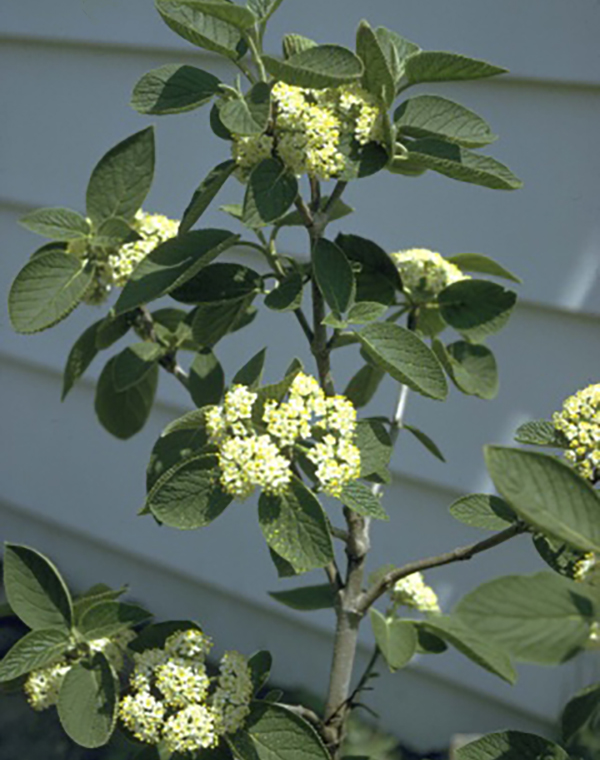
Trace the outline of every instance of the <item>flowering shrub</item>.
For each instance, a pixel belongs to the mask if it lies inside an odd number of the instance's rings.
[[[413,85],[494,77],[504,69],[454,53],[426,51],[393,31],[360,22],[354,50],[285,34],[281,59],[263,51],[264,29],[282,0],[249,0],[247,7],[221,0],[157,0],[157,9],[168,28],[194,45],[225,57],[247,80],[228,84],[196,66],[169,64],[146,74],[134,87],[132,104],[141,114],[160,115],[185,112],[212,102],[210,125],[216,136],[230,143],[230,155],[200,182],[179,222],[141,211],[154,176],[154,129],[146,128],[115,145],[94,167],[87,187],[85,215],[65,208],[40,209],[23,217],[22,224],[51,241],[37,250],[17,275],[8,298],[13,328],[25,334],[48,330],[82,304],[107,305],[113,288],[121,289],[109,309],[79,337],[66,360],[63,399],[98,355],[129,335],[136,338],[106,361],[96,386],[95,411],[106,431],[124,440],[138,433],[150,415],[161,369],[189,392],[191,410],[169,424],[151,451],[144,510],[165,526],[188,530],[208,527],[233,501],[258,496],[258,521],[276,570],[283,578],[323,569],[327,581],[272,595],[280,602],[299,610],[334,609],[336,629],[328,691],[322,715],[302,705],[281,705],[279,694],[265,691],[271,655],[225,652],[217,670],[208,659],[211,642],[194,621],[150,623],[147,611],[119,600],[122,592],[99,586],[74,599],[53,563],[30,547],[5,544],[4,583],[12,611],[31,629],[0,661],[0,681],[20,684],[34,710],[56,707],[66,733],[85,748],[103,746],[118,728],[139,745],[139,758],[204,757],[209,750],[236,760],[328,760],[339,758],[346,723],[380,655],[392,671],[404,668],[416,654],[439,654],[452,645],[475,665],[512,684],[516,680],[513,659],[557,665],[587,647],[598,647],[599,612],[597,556],[600,551],[598,384],[576,393],[551,420],[530,421],[517,430],[517,442],[564,450],[566,461],[533,449],[486,446],[486,465],[499,495],[466,494],[449,507],[456,520],[494,534],[465,547],[364,575],[372,520],[390,519],[381,500],[393,447],[405,430],[439,460],[444,455],[426,433],[403,422],[409,393],[440,403],[452,387],[465,395],[492,400],[498,391],[498,367],[488,341],[507,325],[517,294],[496,281],[521,282],[514,274],[483,254],[461,253],[447,256],[421,248],[388,253],[372,240],[353,234],[327,235],[328,224],[353,212],[341,199],[348,183],[387,171],[405,181],[428,171],[491,189],[514,190],[522,183],[505,165],[477,151],[496,139],[484,119],[457,103],[435,95],[404,96]],[[254,354],[227,380],[217,355],[219,343],[254,320],[258,305],[296,320],[316,362],[313,376],[294,358],[283,377],[265,384],[266,349]],[[482,584],[445,615],[422,572],[473,557],[520,535],[528,535],[550,570],[531,576],[506,576]],[[459,760],[565,758],[563,748],[540,737],[501,731],[460,749]],[[245,231],[195,227],[232,174],[243,182],[241,204],[222,207]],[[398,385],[398,406],[387,416],[371,417],[363,412],[386,374]],[[359,627],[368,616],[376,644],[369,666],[351,691]],[[306,228],[309,261],[280,254],[277,235],[286,226]],[[341,394],[336,390],[335,359],[341,348],[354,352],[356,370]],[[575,697],[576,727],[595,718],[600,693]],[[311,319],[302,308],[305,291],[310,291]],[[391,602],[383,615],[375,605],[389,594]],[[235,262],[218,261],[225,250],[237,255]],[[563,741],[569,743],[577,731],[566,726]]]

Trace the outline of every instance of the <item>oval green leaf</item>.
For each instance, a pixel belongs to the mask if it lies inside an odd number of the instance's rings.
[[[66,208],[42,208],[29,213],[22,217],[19,222],[22,226],[35,233],[50,238],[54,241],[66,241],[86,237],[90,232],[90,226],[87,220],[79,213]]]
[[[467,279],[456,282],[448,286],[437,297],[443,319],[471,342],[480,342],[501,330],[508,320],[516,302],[516,294],[494,283],[484,280]]]
[[[476,253],[460,253],[447,258],[448,261],[454,264],[464,271],[480,273],[509,280],[518,283],[522,283],[521,279],[501,265],[493,259],[484,255]]]
[[[244,201],[242,222],[251,228],[258,228],[272,223],[284,214],[293,203],[298,193],[298,183],[296,177],[279,161],[271,157],[260,162],[253,170],[249,178]]]
[[[460,748],[457,753],[457,760],[541,760],[569,760],[569,755],[558,745],[537,735],[514,731],[506,731],[492,734],[483,737]]]
[[[439,400],[446,399],[448,389],[442,367],[432,351],[418,336],[403,327],[390,323],[373,323],[356,334],[363,346],[378,366],[385,370],[391,377],[427,397]]]
[[[324,238],[320,238],[314,247],[312,257],[314,276],[328,306],[334,311],[343,314],[353,303],[356,291],[356,284],[351,266],[342,249],[332,242]]]
[[[19,640],[8,652],[0,662],[0,682],[13,680],[33,670],[47,666],[59,660],[69,647],[70,641],[70,635],[66,630],[57,628],[50,628],[31,631]]]
[[[130,105],[139,113],[161,115],[186,112],[197,108],[210,101],[213,96],[219,91],[220,80],[208,72],[193,66],[177,64],[167,64],[145,74],[137,83],[134,88]]]
[[[113,357],[105,366],[101,374],[96,388],[95,401],[95,410],[99,420],[105,429],[117,438],[124,440],[130,438],[142,429],[148,419],[153,403],[158,381],[158,365],[154,364],[138,383],[121,392],[115,387],[114,370],[117,357]]]
[[[318,45],[306,49],[292,56],[285,61],[280,60],[267,55],[263,56],[263,62],[268,72],[276,79],[295,86],[319,89],[330,87],[334,87],[357,80],[362,76],[364,70],[362,62],[356,55],[346,48],[336,45]]]
[[[469,80],[490,77],[505,73],[507,70],[478,59],[471,58],[458,54],[440,51],[421,51],[407,57],[405,64],[405,75],[410,84],[416,84],[424,82]]]
[[[78,305],[88,289],[93,279],[93,272],[80,260],[68,254],[57,251],[51,251],[32,258],[17,275],[11,287],[8,303],[10,322],[17,333],[30,334],[50,328],[67,317]]]
[[[496,496],[478,493],[464,496],[455,501],[450,507],[449,511],[455,519],[467,525],[485,530],[501,530],[509,527],[518,519],[516,515],[506,502]]]
[[[370,611],[370,619],[376,642],[391,671],[397,670],[404,667],[410,662],[416,651],[418,638],[415,626],[411,622],[386,618],[373,607]]]

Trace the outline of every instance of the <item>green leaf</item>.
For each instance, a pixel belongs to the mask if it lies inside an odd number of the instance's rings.
[[[70,628],[73,618],[72,600],[66,585],[56,567],[42,554],[26,546],[6,543],[4,555],[4,587],[7,599],[14,613],[27,625],[33,629],[42,629],[56,627],[64,629]]]
[[[500,646],[517,659],[544,664],[557,664],[571,658],[588,639],[593,611],[590,599],[580,593],[581,586],[554,573],[545,572],[530,576],[505,576],[483,584],[465,596],[459,603],[454,613],[465,626]]]
[[[111,638],[124,631],[148,620],[152,615],[139,606],[126,604],[113,600],[104,600],[90,607],[81,617],[79,629],[89,642],[99,638]]]
[[[149,492],[157,481],[169,470],[192,456],[207,453],[208,439],[204,426],[204,410],[196,410],[191,414],[202,419],[197,421],[187,429],[174,429],[169,432],[165,431],[156,442],[152,450],[146,472],[146,487]],[[183,420],[190,417],[186,415]],[[171,425],[176,425],[178,421]]]
[[[512,684],[516,682],[517,676],[507,653],[492,642],[488,638],[462,623],[460,619],[449,616],[436,615],[423,622],[424,627],[450,644],[476,664]]]
[[[381,170],[387,165],[389,158],[387,150],[381,144],[371,141],[362,146],[351,133],[342,133],[337,149],[345,158],[345,166],[342,172],[338,175],[338,180],[349,181],[371,176]]]
[[[563,741],[570,744],[576,738],[579,733],[587,727],[593,729],[597,726],[600,719],[600,684],[596,684],[588,687],[578,692],[567,704],[561,716],[561,721],[562,737]]]
[[[355,235],[338,234],[335,241],[358,271],[355,275],[357,285],[356,302],[366,301],[382,303],[387,305],[393,302],[396,289],[401,290],[400,277],[396,266],[387,253],[379,246],[371,240]]]
[[[58,713],[61,724],[66,733],[75,743],[87,748],[97,748],[107,743],[115,726],[118,707],[118,683],[110,665],[102,653],[97,653],[91,663],[80,662],[74,665],[67,673],[61,685],[58,702]]]
[[[164,22],[178,35],[197,46],[220,54],[235,60],[239,58],[243,40],[241,31],[232,24],[217,18],[204,12],[198,7],[176,0],[156,0],[156,7]]]
[[[257,272],[240,264],[219,262],[206,266],[181,286],[171,292],[171,297],[184,303],[198,304],[207,302],[214,303],[230,300],[236,300],[259,293],[261,286],[261,278]]]
[[[313,248],[312,259],[314,276],[328,306],[335,312],[344,313],[353,303],[356,290],[356,286],[351,266],[342,249],[332,242],[321,237]]]
[[[120,217],[127,221],[132,221],[136,213],[142,205],[151,187],[154,172],[155,154],[154,132],[151,126],[127,138],[108,151],[94,168],[88,184],[86,196],[87,213],[93,224],[97,226],[110,217]]]
[[[252,26],[258,21],[251,9],[221,0],[175,0],[176,6],[186,6],[192,9],[201,11],[207,15],[228,23],[242,30],[244,30]],[[161,0],[161,5],[167,6],[171,0]]]
[[[380,99],[389,107],[393,102],[395,95],[395,79],[394,72],[376,34],[369,24],[363,20],[358,26],[356,38],[356,47],[357,53],[364,65],[364,73],[362,79],[363,86],[376,97]]]
[[[546,446],[556,448],[566,448],[568,443],[562,433],[556,429],[551,421],[543,420],[536,420],[521,424],[515,434],[515,441],[524,444],[542,446]]]
[[[50,328],[67,317],[76,308],[88,289],[93,279],[93,270],[73,256],[56,250],[34,257],[20,270],[11,286],[8,304],[11,323],[16,332],[24,334],[31,334]]]
[[[33,670],[45,667],[60,659],[69,647],[70,639],[69,633],[63,629],[57,628],[39,629],[31,631],[15,643],[0,662],[0,682],[13,680]]]
[[[236,163],[232,160],[226,160],[211,170],[195,191],[188,205],[183,214],[181,222],[179,226],[179,234],[181,235],[189,231],[199,219],[210,204],[226,181],[236,168]]]
[[[336,45],[318,45],[306,49],[292,56],[287,61],[282,61],[267,55],[263,56],[263,62],[268,72],[276,79],[295,86],[316,89],[335,87],[358,80],[363,74],[363,64],[359,58],[346,48]]]
[[[447,323],[471,341],[480,342],[504,327],[516,302],[516,294],[494,283],[483,280],[467,279],[453,283],[438,294],[438,301],[442,316]]]
[[[85,613],[92,607],[101,602],[117,600],[121,596],[128,590],[127,585],[115,590],[104,584],[100,583],[94,585],[83,594],[74,600],[75,622],[77,626]]]
[[[370,619],[376,642],[389,667],[392,672],[406,666],[415,654],[417,645],[417,631],[412,623],[395,619],[387,619],[373,607],[370,611]]]
[[[516,283],[522,283],[521,279],[494,260],[481,254],[475,253],[460,253],[447,258],[448,261],[454,264],[464,271],[486,274],[496,277],[507,279]]]
[[[304,720],[282,706],[259,701],[251,702],[251,712],[246,721],[243,729],[233,734],[228,734],[228,742],[239,760],[329,760],[329,755],[314,728]]]
[[[217,102],[221,123],[232,133],[242,135],[252,135],[261,134],[266,128],[269,118],[271,109],[270,94],[271,88],[266,82],[258,82],[243,96]]]
[[[337,199],[327,212],[330,223],[343,218],[353,213],[354,209],[347,204],[341,199]],[[298,210],[294,209],[283,216],[276,221],[275,226],[279,228],[287,226],[304,226],[305,224],[303,217]],[[329,196],[326,195],[321,198],[320,207],[320,211],[324,212],[329,202]]]
[[[413,162],[417,168],[431,169],[452,179],[499,190],[512,190],[519,189],[523,183],[503,164],[489,156],[478,154],[453,143],[433,138],[422,138],[411,142],[408,148],[407,160]],[[398,165],[403,162],[399,158]]]
[[[363,483],[356,481],[351,481],[345,485],[339,498],[344,505],[353,511],[364,516],[385,521],[389,520],[389,517],[383,508],[379,497],[375,494],[370,487]]]
[[[453,517],[466,525],[487,530],[503,530],[518,520],[517,516],[506,502],[496,496],[478,493],[464,496],[458,499],[450,506],[449,510]]]
[[[514,731],[505,731],[500,733],[490,734],[460,748],[457,752],[457,760],[542,760],[569,760],[568,754],[559,746],[548,740],[536,735]]]
[[[484,61],[449,52],[433,51],[420,51],[408,57],[405,63],[405,75],[408,83],[412,85],[424,82],[468,80],[484,78],[506,73],[506,69],[490,64]]]
[[[301,587],[283,591],[273,592],[269,592],[269,596],[286,606],[299,611],[310,611],[333,608],[335,600],[331,585],[327,583],[317,585]]]
[[[96,346],[100,351],[109,348],[128,332],[131,327],[133,322],[132,315],[126,314],[115,317],[110,313],[104,319],[100,321],[96,334]]]
[[[100,224],[96,232],[90,241],[93,246],[104,248],[111,248],[118,247],[125,243],[130,243],[135,242],[141,239],[141,235],[125,220],[119,217],[110,217]]]
[[[282,46],[284,58],[287,60],[296,54],[317,46],[318,43],[304,36],[297,34],[287,34],[283,36],[282,42]]]
[[[77,340],[69,353],[63,374],[63,384],[61,400],[64,400],[69,392],[77,381],[83,374],[98,353],[98,349],[96,345],[96,335],[99,327],[103,320],[99,320],[86,329]]]
[[[259,500],[259,522],[268,545],[279,555],[289,562],[298,573],[304,572],[327,565],[333,559],[333,550],[327,520],[319,501],[300,480],[293,478],[286,492],[280,496],[269,496],[262,493]]]
[[[199,345],[212,347],[223,337],[230,332],[234,331],[239,320],[247,310],[252,300],[252,296],[211,303],[201,303],[196,307],[191,327],[194,341]]]
[[[22,217],[19,222],[22,226],[35,233],[50,238],[54,241],[67,241],[85,237],[90,234],[90,226],[87,220],[79,213],[66,208],[42,208],[29,213]]]
[[[443,462],[446,461],[441,451],[432,439],[421,430],[415,427],[403,423],[402,428],[408,430],[426,449],[438,459]]]
[[[421,95],[404,101],[394,112],[394,121],[400,135],[404,135],[413,138],[436,137],[467,147],[481,147],[493,142],[498,138],[493,134],[487,122],[472,111],[448,99],[430,95]]]
[[[303,282],[302,276],[296,272],[291,272],[286,278],[279,282],[276,288],[266,295],[264,301],[265,305],[269,308],[275,311],[291,311],[300,308],[302,302]]]
[[[284,214],[293,203],[298,193],[298,183],[296,178],[279,160],[268,158],[260,162],[253,170],[249,179],[244,199],[243,216],[243,223],[252,228],[258,228],[272,223]]]
[[[233,377],[232,383],[245,385],[252,389],[256,389],[260,384],[262,378],[267,349],[263,348],[252,357]]]
[[[580,562],[586,558],[586,553],[573,548],[559,539],[547,536],[538,532],[532,536],[533,543],[536,550],[545,563],[556,572],[570,579],[574,579]]]
[[[248,666],[250,670],[255,693],[259,691],[265,684],[268,680],[272,665],[272,656],[267,650],[259,650],[248,659]]]
[[[197,352],[190,368],[189,377],[189,390],[193,401],[199,408],[212,404],[217,404],[222,400],[225,384],[225,377],[223,369],[215,354],[207,347]]]
[[[209,121],[211,129],[216,136],[225,141],[233,141],[233,136],[227,128],[222,124],[219,113],[219,110],[216,103],[214,103],[211,108],[210,112]],[[221,210],[226,209],[223,206]]]
[[[158,381],[158,367],[155,363],[139,382],[123,391],[119,391],[115,385],[115,366],[117,357],[113,357],[105,366],[101,374],[96,388],[95,403],[95,410],[100,422],[107,431],[116,437],[123,440],[130,438],[142,429],[148,419],[153,403]]]
[[[543,532],[561,539],[567,543],[584,551],[600,552],[600,522],[598,518],[600,503],[598,493],[566,464],[551,456],[542,453],[497,446],[486,446],[485,457],[488,470],[497,489],[520,517]]]
[[[182,530],[191,530],[206,526],[219,516],[232,501],[232,497],[222,490],[219,483],[219,471],[215,456],[196,455],[188,458],[171,468],[155,482],[147,497],[147,506],[154,516],[164,524]]]
[[[448,647],[445,641],[424,628],[421,621],[417,621],[413,624],[416,626],[417,630],[418,641],[416,650],[418,654],[440,654],[447,651]]]
[[[404,72],[404,67],[407,57],[420,50],[419,46],[404,38],[395,32],[379,26],[375,31],[378,41],[385,55],[396,84],[400,81]]]
[[[491,350],[482,345],[475,345],[461,340],[445,346],[438,340],[434,340],[432,346],[434,352],[459,390],[468,395],[473,395],[483,399],[493,399],[497,395],[499,384],[496,360]]]
[[[448,391],[442,367],[432,351],[422,340],[409,330],[391,323],[372,323],[356,334],[364,348],[377,364],[395,379],[427,397],[439,400],[445,399]]]
[[[210,73],[189,65],[173,64],[167,64],[145,74],[135,85],[132,96],[131,105],[138,113],[160,115],[186,112],[197,108],[210,101],[213,96],[219,91],[220,80]]]
[[[348,324],[366,324],[377,320],[384,314],[387,309],[387,305],[376,302],[366,301],[360,301],[352,306],[349,311],[347,317]]]
[[[113,387],[116,392],[121,393],[139,384],[156,365],[159,358],[164,352],[160,345],[149,342],[140,342],[127,347],[114,358],[113,375]]]
[[[269,554],[277,572],[278,578],[287,578],[294,577],[298,574],[292,565],[286,560],[275,552],[269,546]]]
[[[143,259],[134,271],[124,288],[114,308],[117,315],[149,302],[165,295],[193,277],[225,250],[233,246],[240,237],[225,230],[213,229],[205,229],[186,233],[162,243]]]
[[[379,420],[360,420],[357,425],[357,431],[356,444],[360,450],[361,460],[361,478],[376,475],[382,476],[386,474],[393,447],[389,434],[385,426]]]
[[[373,397],[376,392],[385,373],[381,370],[368,363],[361,367],[358,371],[350,380],[343,393],[353,404],[357,409],[366,406]]]

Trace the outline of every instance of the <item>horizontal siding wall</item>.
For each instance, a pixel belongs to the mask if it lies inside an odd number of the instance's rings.
[[[358,213],[335,228],[374,237],[388,250],[424,245],[447,254],[476,250],[495,257],[523,277],[522,300],[508,329],[492,341],[502,371],[499,400],[489,404],[455,394],[445,406],[412,395],[407,418],[438,441],[449,463],[439,464],[412,439],[402,440],[393,461],[394,483],[384,497],[392,523],[374,526],[373,566],[435,554],[479,537],[447,516],[447,506],[462,493],[490,488],[480,452],[484,442],[508,442],[521,421],[549,415],[568,393],[598,379],[600,159],[594,145],[600,108],[600,71],[596,41],[600,30],[600,7],[596,2],[460,0],[456,3],[378,0],[368,8],[370,21],[392,27],[432,49],[452,49],[507,65],[513,73],[504,79],[434,88],[483,114],[502,137],[492,151],[526,180],[523,191],[504,194],[455,183],[433,174],[411,181],[387,175],[351,185],[346,195]],[[322,692],[327,679],[330,621],[327,613],[303,616],[281,608],[265,594],[278,586],[250,503],[232,506],[207,533],[177,533],[135,516],[144,498],[143,473],[152,444],[164,425],[188,406],[184,392],[167,378],[161,378],[158,407],[146,429],[130,443],[113,440],[94,422],[93,390],[101,365],[95,366],[62,406],[59,377],[70,345],[99,312],[81,307],[54,331],[29,338],[12,334],[4,308],[0,313],[0,372],[6,448],[0,463],[0,538],[27,542],[51,554],[78,588],[99,580],[117,584],[129,581],[135,594],[163,617],[198,616],[221,645],[248,651],[266,645],[277,655],[275,679]],[[25,0],[0,7],[0,66],[11,73],[0,80],[0,100],[5,106],[0,128],[0,226],[3,244],[0,278],[7,285],[39,241],[17,225],[18,216],[39,205],[82,206],[90,169],[107,148],[149,122],[127,108],[133,82],[145,71],[171,61],[194,63],[227,78],[231,73],[210,55],[195,52],[163,27],[147,0],[58,0],[50,5]],[[388,728],[423,748],[442,746],[453,732],[482,732],[506,726],[548,732],[565,697],[598,674],[598,665],[582,658],[557,670],[523,667],[519,685],[511,689],[452,654],[434,660],[420,659],[403,674],[380,679],[373,703]],[[159,168],[147,208],[179,216],[196,184],[228,149],[205,128],[206,111],[157,119]],[[245,333],[226,338],[218,351],[229,376],[269,337],[268,378],[275,379],[296,353],[311,365],[296,324],[287,315],[262,315]],[[532,572],[542,567],[526,538],[432,577],[446,609],[481,580],[509,572]],[[287,0],[274,21],[274,34],[290,29],[313,36],[316,21],[320,40],[348,43],[365,6],[357,0],[329,0],[326,17],[317,0]],[[349,347],[335,358],[340,387],[357,362],[357,352]],[[388,381],[369,412],[389,414],[397,388]],[[304,237],[291,231],[281,236],[285,251],[303,257]],[[232,181],[217,202],[238,202],[243,188]],[[216,208],[206,215],[206,226],[226,226],[228,221]],[[364,631],[362,657],[367,654],[371,635]]]

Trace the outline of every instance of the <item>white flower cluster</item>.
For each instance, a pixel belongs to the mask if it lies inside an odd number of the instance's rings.
[[[555,429],[566,438],[568,445],[565,456],[579,474],[588,480],[596,483],[600,478],[600,383],[589,386],[566,399],[560,412],[553,413],[553,422]]]
[[[210,407],[206,411],[206,424],[212,442],[218,446],[219,453],[220,481],[224,490],[239,499],[245,499],[258,487],[268,494],[283,494],[289,485],[292,477],[291,461],[294,446],[301,441],[315,440],[307,452],[307,457],[316,467],[316,476],[323,490],[330,495],[339,496],[345,484],[360,476],[360,453],[354,441],[356,430],[356,410],[350,401],[343,396],[326,397],[315,378],[300,372],[292,382],[287,402],[271,400],[266,403],[260,424],[265,426],[266,432],[259,434],[252,423],[253,408],[258,395],[242,385],[236,385],[226,394],[223,406]]]
[[[432,588],[425,583],[422,573],[416,572],[397,581],[391,591],[392,600],[395,606],[403,605],[424,612],[440,612],[438,597]]]
[[[247,717],[253,689],[250,670],[246,658],[236,652],[226,652],[221,662],[220,674],[216,680],[207,674],[205,658],[212,645],[210,639],[197,629],[188,629],[172,634],[165,642],[164,648],[154,648],[134,655],[134,669],[130,678],[131,693],[121,699],[119,714],[124,725],[138,740],[150,744],[163,742],[168,752],[189,752],[216,746],[223,734],[237,732]],[[211,688],[216,681],[216,688],[210,693]]]
[[[60,688],[65,677],[74,663],[62,658],[59,662],[30,672],[24,684],[25,693],[30,706],[38,712],[57,704]],[[88,643],[92,652],[100,652],[104,654],[109,662],[117,671],[123,667],[123,653],[128,644],[137,635],[132,631],[125,631],[111,638],[99,638]]]
[[[177,235],[179,222],[158,214],[150,214],[140,210],[136,214],[132,227],[141,236],[140,240],[117,247],[103,248],[91,246],[87,240],[75,240],[68,244],[68,252],[92,263],[94,267],[94,278],[84,299],[86,303],[97,305],[105,300],[113,287],[124,287],[136,266],[153,250],[161,243]]]
[[[439,253],[420,248],[414,248],[390,254],[399,271],[404,291],[412,301],[419,303],[434,300],[440,292],[448,286],[460,280],[469,279],[458,267],[442,257]]]
[[[242,180],[246,179],[253,167],[263,159],[276,154],[293,173],[299,176],[305,173],[314,178],[326,180],[339,175],[344,171],[347,159],[340,148],[343,139],[351,136],[360,146],[372,141],[381,142],[383,115],[375,98],[358,84],[353,84],[318,90],[296,87],[278,81],[272,89],[272,99],[274,107],[274,123],[270,133],[247,136],[233,135],[233,155],[238,165],[238,175]]]
[[[591,552],[586,552],[575,564],[573,572],[573,579],[577,581],[585,581],[593,572],[597,570],[598,563],[598,559],[595,553]]]

